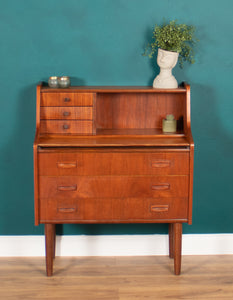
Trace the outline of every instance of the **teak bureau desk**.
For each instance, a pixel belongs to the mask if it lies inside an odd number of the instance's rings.
[[[52,89],[40,84],[37,88],[36,136],[34,146],[35,212],[35,224],[45,224],[46,259],[47,276],[51,276],[53,272],[53,259],[55,255],[55,224],[74,223],[169,223],[169,256],[174,259],[174,274],[180,274],[181,258],[182,223],[192,223],[192,217],[193,156],[194,148],[190,124],[190,87],[186,84],[179,88],[170,90],[147,87],[71,87],[67,89]],[[172,134],[163,134],[162,129],[162,120],[168,114],[173,114],[178,121],[177,133]]]

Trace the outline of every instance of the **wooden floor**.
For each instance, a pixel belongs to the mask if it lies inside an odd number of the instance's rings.
[[[29,300],[40,299],[59,300],[63,299],[70,300],[74,299],[83,300],[107,299],[112,300],[118,299],[122,300],[137,299],[215,299],[219,300],[224,299],[233,299],[233,255],[223,256],[183,256],[182,263],[182,274],[178,276],[173,275],[173,261],[166,256],[134,257],[70,257],[66,258],[57,257],[55,261],[53,277],[46,277],[45,272],[44,258],[0,258],[0,300],[17,299]]]

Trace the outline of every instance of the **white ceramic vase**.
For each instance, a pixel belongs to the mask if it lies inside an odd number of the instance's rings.
[[[175,52],[167,51],[159,48],[158,50],[157,63],[158,64],[160,68],[160,72],[158,76],[154,79],[153,84],[153,88],[159,88],[170,89],[177,88],[178,86],[177,80],[175,78],[172,74],[172,70],[175,66],[177,64],[179,53]]]

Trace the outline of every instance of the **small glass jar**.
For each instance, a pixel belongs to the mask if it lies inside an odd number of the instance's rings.
[[[48,83],[49,87],[54,88],[58,88],[59,84],[58,86],[58,77],[56,76],[51,76],[50,78],[49,76]]]
[[[63,77],[59,77],[58,80],[58,84],[60,88],[66,88],[70,87],[70,77],[66,76],[61,76]]]
[[[177,122],[172,114],[166,116],[166,119],[163,119],[162,122],[162,131],[165,133],[175,133],[177,129]]]

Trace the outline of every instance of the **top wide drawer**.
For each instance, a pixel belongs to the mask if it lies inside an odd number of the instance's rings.
[[[93,106],[93,101],[95,94],[93,93],[67,93],[61,92],[59,93],[42,93],[41,100],[41,106]]]
[[[39,175],[44,176],[71,176],[102,175],[189,175],[189,152],[129,152],[101,151],[79,151],[74,153],[65,151],[57,152],[44,152],[39,153]]]

